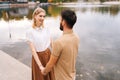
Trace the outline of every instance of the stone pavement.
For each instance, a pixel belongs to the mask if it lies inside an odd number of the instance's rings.
[[[0,50],[0,80],[31,80],[31,69],[27,66],[17,60],[10,56],[6,53]]]

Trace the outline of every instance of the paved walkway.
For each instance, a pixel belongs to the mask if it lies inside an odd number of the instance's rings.
[[[31,80],[31,69],[27,66],[15,59],[4,52],[0,50],[0,80]]]

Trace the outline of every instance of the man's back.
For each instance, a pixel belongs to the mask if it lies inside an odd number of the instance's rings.
[[[76,71],[75,68],[76,59],[78,51],[79,40],[77,36],[74,34],[72,30],[68,31],[63,33],[63,36],[62,36],[53,43],[53,48],[52,52],[53,50],[52,55],[59,57],[58,58],[58,60],[54,68],[56,80],[74,80]]]

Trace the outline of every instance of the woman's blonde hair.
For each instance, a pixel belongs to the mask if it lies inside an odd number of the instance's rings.
[[[43,9],[39,7],[37,7],[34,11],[32,15],[33,20],[33,24],[32,26],[34,29],[37,25],[36,24],[35,16],[42,12],[44,12],[46,15],[46,11]],[[43,24],[42,27],[44,27]]]

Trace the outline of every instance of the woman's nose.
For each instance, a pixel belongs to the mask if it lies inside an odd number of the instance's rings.
[[[44,16],[41,16],[41,19],[44,20]]]

